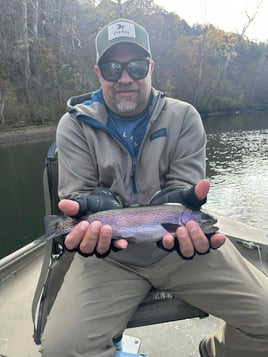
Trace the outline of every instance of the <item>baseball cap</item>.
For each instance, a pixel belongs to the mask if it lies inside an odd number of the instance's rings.
[[[150,48],[149,35],[145,28],[133,21],[128,19],[120,18],[109,23],[102,29],[98,33],[95,40],[97,58],[96,59],[96,63],[98,63],[105,52],[113,46],[120,43],[131,43],[136,45],[140,47],[151,57],[151,52]]]

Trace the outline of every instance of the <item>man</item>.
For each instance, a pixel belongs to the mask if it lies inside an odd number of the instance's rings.
[[[177,229],[175,238],[167,232],[158,246],[154,243],[128,244],[126,240],[112,241],[112,228],[97,221],[89,224],[83,220],[65,239],[65,249],[78,250],[53,307],[44,332],[41,350],[43,357],[64,357],[69,356],[112,357],[116,355],[111,338],[121,334],[134,311],[152,287],[169,290],[191,304],[225,320],[226,324],[212,336],[200,343],[200,354],[205,357],[249,357],[268,356],[268,285],[267,278],[243,258],[223,235],[219,233],[208,239],[195,222],[191,221]],[[57,129],[57,140],[59,163],[59,195],[62,199],[59,206],[62,211],[71,216],[80,216],[84,213],[136,205],[148,205],[178,202],[194,207],[199,207],[204,203],[209,190],[209,183],[205,178],[205,155],[206,137],[199,114],[192,106],[184,102],[165,97],[163,93],[151,87],[151,78],[154,68],[148,34],[144,28],[130,20],[118,19],[104,27],[96,37],[97,58],[95,71],[102,88],[96,92],[69,99],[68,112],[62,118]]]

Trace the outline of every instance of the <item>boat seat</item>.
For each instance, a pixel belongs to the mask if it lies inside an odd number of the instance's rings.
[[[181,299],[174,296],[168,291],[163,291],[152,289],[138,308],[128,323],[127,327],[130,328],[162,323],[167,322],[198,317],[203,318],[208,316],[207,313],[187,303]],[[44,172],[44,189],[46,214],[62,214],[58,208],[58,204],[59,200],[57,191],[58,189],[58,171],[57,150],[56,145],[54,142],[48,150]]]

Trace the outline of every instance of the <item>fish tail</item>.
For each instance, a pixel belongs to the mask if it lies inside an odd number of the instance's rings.
[[[48,215],[44,217],[45,235],[46,238],[49,239],[55,238],[61,235],[62,233],[62,228],[63,218],[57,215]]]
[[[58,227],[61,226],[61,222],[64,220],[59,216],[53,215],[48,215],[44,217],[45,234],[41,236],[35,240],[35,243],[41,243],[45,241],[46,242],[52,239],[54,239],[60,236],[61,234]]]

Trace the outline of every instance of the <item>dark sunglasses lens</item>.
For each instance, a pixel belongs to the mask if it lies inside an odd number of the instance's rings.
[[[149,67],[149,60],[139,60],[135,61],[132,61],[128,63],[127,67],[127,71],[130,77],[135,80],[139,80],[145,78],[148,73]]]
[[[108,62],[100,64],[99,66],[102,76],[106,81],[110,81],[114,82],[118,80],[121,76],[124,69],[126,69],[130,77],[135,80],[139,80],[145,78],[148,73],[149,67],[150,62],[148,58],[143,60],[139,60],[131,61],[126,63],[114,62]]]
[[[103,63],[99,66],[103,78],[108,81],[116,81],[121,77],[122,73],[122,67],[120,63],[112,62],[106,62],[108,63]]]

